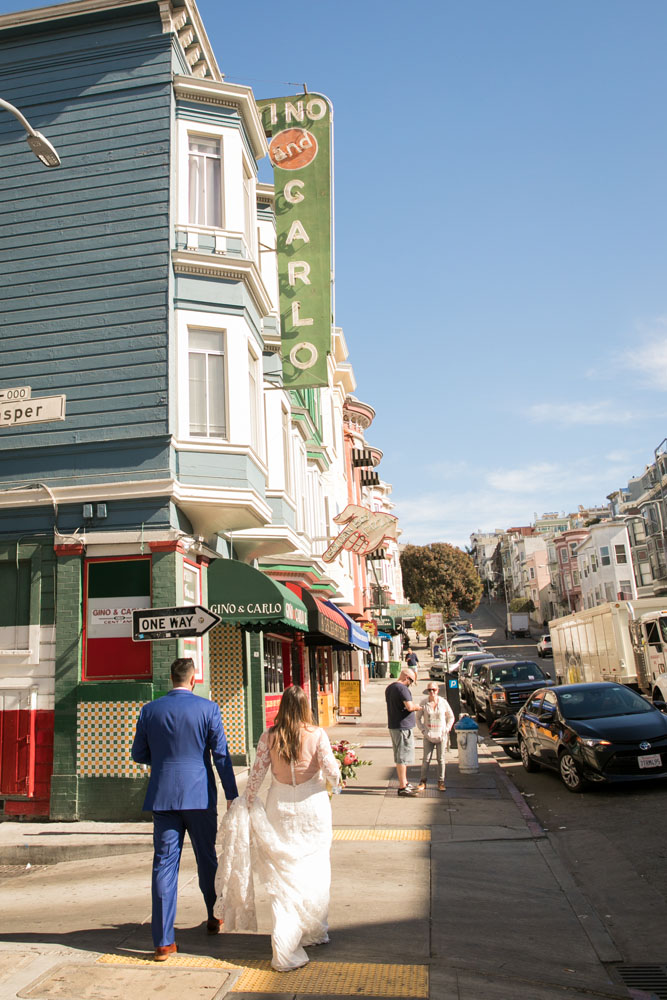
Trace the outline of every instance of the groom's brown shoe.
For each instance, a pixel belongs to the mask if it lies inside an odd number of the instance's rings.
[[[220,919],[213,917],[208,919],[206,927],[207,927],[207,933],[210,935],[214,935],[219,933],[221,928],[222,921]]]
[[[171,954],[177,953],[178,949],[177,945],[174,941],[172,944],[165,946],[159,946],[155,948],[153,960],[157,962],[162,962],[167,960]]]

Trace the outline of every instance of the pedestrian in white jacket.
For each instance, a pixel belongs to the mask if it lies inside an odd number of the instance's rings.
[[[425,691],[427,697],[420,702],[420,709],[417,715],[417,723],[423,735],[423,756],[420,780],[417,790],[422,791],[426,788],[428,771],[432,755],[435,749],[438,769],[438,789],[443,792],[445,788],[446,745],[449,732],[455,722],[455,716],[447,701],[439,695],[439,688],[436,682],[429,682]]]

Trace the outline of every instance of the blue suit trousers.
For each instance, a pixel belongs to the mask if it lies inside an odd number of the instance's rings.
[[[208,917],[212,917],[216,898],[215,887],[215,878],[217,870],[217,856],[215,846],[217,830],[217,810],[210,809],[154,811],[154,853],[152,879],[152,935],[155,948],[174,943],[175,936],[174,927],[177,903],[178,876],[185,832],[189,834],[198,867],[199,884],[206,905]]]

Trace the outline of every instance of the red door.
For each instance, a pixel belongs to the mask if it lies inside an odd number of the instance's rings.
[[[0,793],[7,795],[30,795],[34,793],[35,753],[34,737],[35,721],[35,712],[30,709],[30,696],[21,691],[18,699],[5,697],[5,704],[10,703],[12,707],[0,713]]]

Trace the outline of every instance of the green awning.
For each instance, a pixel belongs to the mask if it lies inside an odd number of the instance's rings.
[[[294,629],[308,631],[308,614],[304,603],[289,589],[248,564],[228,559],[217,559],[208,567],[208,608],[226,622],[237,624],[248,630],[255,631]]]

